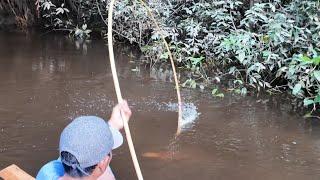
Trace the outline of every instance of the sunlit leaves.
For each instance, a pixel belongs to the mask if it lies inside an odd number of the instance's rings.
[[[45,10],[49,10],[53,7],[57,7],[49,0],[48,1],[44,1],[41,5],[42,9]]]
[[[319,65],[320,61],[320,56],[318,56],[311,58],[307,56],[301,56],[300,58],[303,62],[308,63],[312,63],[316,65]]]
[[[320,71],[318,70],[313,72],[315,78],[320,82]]]
[[[192,79],[189,79],[185,81],[182,85],[182,87],[187,87],[195,89],[197,86],[197,85],[196,81]]]
[[[165,52],[160,55],[160,59],[165,59],[165,60],[169,58],[169,53],[167,52]]]
[[[66,8],[64,8],[64,4],[62,4],[61,7],[57,8],[56,9],[56,15],[60,14],[69,13],[69,10]]]
[[[217,97],[223,98],[224,96],[224,94],[220,92],[219,92],[217,88],[213,88],[212,93],[211,91],[212,96]]]
[[[309,98],[305,98],[303,102],[304,102],[304,106],[308,106],[315,103],[314,102],[313,100]]]
[[[246,56],[245,57],[245,52],[243,51],[241,51],[238,55],[237,57],[240,62],[242,63],[244,60]]]
[[[201,65],[202,62],[205,58],[202,56],[197,58],[195,57],[189,57],[188,59],[191,61],[192,65],[196,66]]]
[[[302,87],[303,86],[299,83],[300,84],[296,84],[293,89],[292,92],[293,95],[298,95],[298,94],[300,91]]]
[[[81,39],[88,37],[90,37],[91,30],[89,29],[87,29],[87,24],[83,24],[81,28],[76,27],[75,29],[74,36]]]

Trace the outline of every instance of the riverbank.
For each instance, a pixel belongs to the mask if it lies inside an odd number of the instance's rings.
[[[319,65],[320,61],[320,25],[319,0],[307,1],[294,0],[290,1],[269,1],[265,3],[249,3],[245,1],[230,1],[208,0],[199,2],[195,1],[182,2],[177,0],[168,2],[152,0],[148,2],[163,32],[159,32],[154,28],[154,24],[147,15],[147,10],[139,2],[125,1],[117,2],[115,6],[114,23],[114,32],[116,40],[128,42],[138,47],[143,52],[150,64],[167,62],[168,54],[165,49],[159,33],[164,34],[178,66],[190,72],[190,76],[181,84],[187,87],[196,88],[210,88],[214,96],[222,97],[224,95],[215,87],[211,87],[220,82],[229,85],[228,89],[241,95],[245,95],[249,92],[267,91],[271,94],[282,93],[288,93],[297,101],[296,105],[306,107],[313,113],[317,113],[317,109],[320,102],[320,93],[319,89],[320,75]],[[48,31],[61,31],[69,33],[74,39],[88,39],[93,31],[105,36],[107,12],[108,6],[107,2],[83,2],[76,4],[71,0],[64,3],[49,1],[39,1],[38,11],[42,26]]]

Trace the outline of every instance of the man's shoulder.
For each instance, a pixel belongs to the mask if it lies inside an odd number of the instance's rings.
[[[36,180],[56,180],[60,177],[64,175],[64,169],[62,164],[60,160],[55,160],[51,161],[46,164],[41,168],[36,177]]]

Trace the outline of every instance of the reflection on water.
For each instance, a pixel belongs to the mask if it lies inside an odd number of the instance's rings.
[[[164,82],[174,82],[173,71],[167,67],[164,69],[161,67],[156,67],[158,68],[152,67],[150,70],[150,78]],[[179,77],[180,74],[178,72],[177,76]]]
[[[43,61],[36,62],[32,62],[32,71],[37,72],[49,72],[49,74],[53,74],[55,72],[64,72],[70,68],[66,66],[66,61],[64,59],[60,60],[56,60],[52,58],[47,58]],[[44,62],[47,62],[45,65]]]
[[[297,116],[290,105],[281,101],[279,97],[239,97],[227,93],[224,99],[211,97],[209,92],[181,89],[185,105],[184,117],[186,130],[180,135],[175,137],[177,123],[176,98],[172,74],[169,67],[161,65],[151,67],[140,63],[144,58],[134,51],[122,46],[117,46],[116,58],[120,83],[124,95],[132,107],[134,113],[130,125],[137,153],[145,179],[202,179],[206,180],[217,179],[229,180],[238,179],[294,179],[318,179],[320,170],[320,134],[319,123],[311,121],[307,122]],[[15,34],[9,35],[0,34],[0,169],[14,162],[34,175],[44,163],[59,156],[57,151],[59,135],[64,126],[74,118],[81,115],[96,115],[107,119],[116,100],[105,47],[103,41],[75,42],[64,36],[26,37]],[[119,179],[134,179],[135,175],[127,147],[123,145],[115,154],[112,164],[113,169]]]

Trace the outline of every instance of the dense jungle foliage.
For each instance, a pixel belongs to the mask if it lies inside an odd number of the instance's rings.
[[[140,46],[141,50],[152,63],[167,61],[168,56],[160,37],[160,33],[164,34],[179,67],[185,68],[193,72],[193,76],[181,85],[203,88],[203,81],[207,84],[207,88],[211,87],[213,82],[228,82],[234,92],[244,95],[250,90],[265,90],[271,93],[289,91],[295,98],[299,102],[315,111],[319,107],[320,97],[320,0],[269,0],[265,1],[243,0],[151,0],[147,2],[161,27],[162,33],[157,31],[146,10],[139,1],[123,0],[116,3],[114,15],[114,34],[118,40],[125,40]],[[70,32],[76,38],[88,38],[92,31],[106,32],[106,24],[108,5],[108,1],[102,0],[37,0],[34,10],[24,10],[26,13],[15,14],[18,19],[31,19],[27,12],[36,12],[32,19],[36,19],[48,30],[61,30]],[[0,10],[7,9],[6,15],[12,13],[18,1],[0,1]],[[214,96],[224,96],[214,88],[212,92]],[[23,25],[28,23],[19,23]]]

